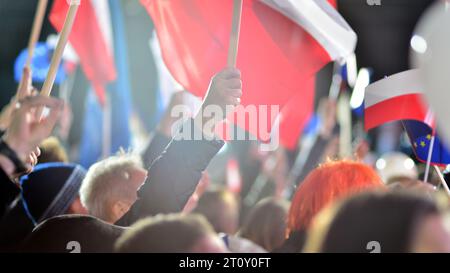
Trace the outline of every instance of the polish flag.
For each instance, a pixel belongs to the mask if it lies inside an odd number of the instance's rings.
[[[281,135],[287,137],[287,142],[292,146],[310,115],[313,108],[314,88],[310,88],[310,80],[323,66],[332,61],[346,59],[355,49],[357,36],[335,8],[337,0],[243,0],[243,6],[237,66],[242,72],[243,89],[242,106],[266,107],[277,106],[283,112],[297,119],[285,118],[280,125]],[[233,0],[141,0],[152,18],[161,47],[163,59],[174,78],[187,90],[197,96],[203,97],[208,88],[212,76],[227,65],[228,47],[230,38],[233,7]],[[229,121],[246,130],[260,140],[266,141],[270,138],[275,121],[281,119],[276,115],[266,114],[258,115],[258,126],[252,126],[244,119],[236,120],[229,117]],[[241,117],[246,115],[238,110],[235,112]],[[283,111],[286,106],[290,108]]]
[[[116,69],[113,55],[112,38],[113,37],[110,16],[108,1],[102,0],[82,0],[69,38],[70,45],[71,44],[79,58],[82,69],[94,88],[101,104],[105,102],[105,89],[107,84],[116,80]],[[62,30],[64,23],[66,14],[69,8],[66,0],[55,0],[50,13],[49,19],[54,28],[59,32]]]
[[[396,74],[376,82],[368,86],[365,91],[365,127],[366,131],[389,122],[403,120],[414,120],[426,123],[432,128],[434,121],[433,115],[424,101],[423,92],[425,90],[421,78],[421,73],[419,69],[415,69]]]

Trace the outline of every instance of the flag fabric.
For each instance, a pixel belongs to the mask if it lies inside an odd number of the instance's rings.
[[[433,128],[426,124],[419,121],[410,120],[402,122],[409,138],[412,144],[412,148],[417,159],[425,164],[427,161],[433,135],[435,138],[433,146],[431,161],[432,165],[446,166],[446,165],[450,164],[450,150],[446,146],[440,139],[438,135],[434,134]]]
[[[47,43],[38,42],[35,48],[31,64],[32,76],[32,81],[36,83],[44,83],[48,73],[53,50]],[[28,49],[23,49],[19,55],[16,59],[14,66],[14,77],[16,82],[20,82],[25,64],[28,57]],[[64,65],[60,65],[57,72],[55,80],[55,84],[61,84],[65,80],[66,76],[66,72],[64,68]]]
[[[131,86],[129,72],[128,46],[127,48],[125,29],[121,3],[121,0],[109,0],[113,33],[114,54],[116,62],[118,74],[116,81],[108,86],[108,91],[110,96],[112,120],[111,129],[111,153],[115,153],[121,148],[128,149],[131,143],[131,135],[130,122],[132,109]]]
[[[82,0],[69,38],[70,43],[78,55],[81,65],[86,76],[92,84],[99,98],[100,103],[103,104],[105,99],[105,91],[106,85],[116,79],[116,71],[113,56],[113,52],[108,40],[108,30],[105,29],[105,21],[108,17],[106,10],[102,10],[102,16],[97,15],[100,11],[99,7],[105,7],[106,0]],[[68,4],[66,0],[55,0],[50,13],[49,19],[54,28],[59,32],[62,30],[67,12],[69,8]]]
[[[103,126],[103,113],[101,105],[94,91],[90,88],[86,97],[85,108],[85,112],[79,149],[78,163],[82,166],[87,169],[93,164],[102,158],[103,136],[102,126]]]
[[[279,130],[280,136],[280,144],[287,149],[294,150],[298,145],[299,139],[306,128],[313,115],[314,109],[315,77],[312,77],[306,81],[304,86],[286,105],[281,111],[280,116],[280,126]],[[299,105],[304,105],[304,107],[299,108]]]
[[[356,44],[356,36],[351,29],[345,29],[352,34],[350,40],[351,48],[331,43],[325,38],[332,36],[326,31],[345,28],[337,24],[335,19],[341,23],[344,21],[329,3],[336,5],[335,1],[313,0],[303,1],[299,6],[292,1],[288,1],[291,6],[286,6],[279,1],[244,0],[237,67],[242,71],[243,89],[242,104],[261,106],[279,105],[281,109],[300,92],[313,92],[304,87],[307,80],[326,64],[339,56],[344,56],[346,51],[353,51]],[[169,0],[163,1],[141,0],[153,19],[165,62],[173,77],[187,90],[198,96],[204,96],[212,76],[226,66],[232,19],[233,1],[229,0],[216,1],[204,0]],[[314,2],[316,10],[324,10],[321,14],[327,28],[319,26],[299,9],[310,7],[309,2]],[[266,139],[270,135],[271,127],[275,119],[269,113],[265,132],[258,127],[257,131],[251,131],[252,126],[234,121],[260,139]],[[298,100],[297,110],[312,109],[312,99]],[[279,11],[296,9],[296,13],[289,17]],[[312,26],[308,29],[317,31],[309,33],[306,25]],[[310,98],[311,94],[305,94],[305,98]],[[341,48],[345,48],[341,55]]]
[[[368,86],[365,91],[365,129],[368,130],[389,122],[403,120],[414,120],[423,122],[432,128],[434,122],[432,114],[428,107],[424,102],[423,94],[424,88],[421,80],[420,71],[415,69],[393,75],[389,77],[376,82]]]
[[[110,134],[110,145],[108,154],[114,154],[122,148],[126,150],[131,146],[131,133],[130,124],[132,104],[127,51],[127,46],[125,37],[124,22],[120,0],[110,0],[108,1],[111,18],[111,38],[113,43],[114,53],[118,74],[116,80],[110,83],[106,87],[106,91],[108,95],[108,102],[111,114]],[[101,103],[98,96],[94,96],[91,89],[86,99],[86,110],[80,147],[79,162],[83,167],[88,168],[93,164],[102,158],[103,155],[106,155],[102,149],[106,137],[102,128],[104,128],[105,116],[102,106],[106,101]]]

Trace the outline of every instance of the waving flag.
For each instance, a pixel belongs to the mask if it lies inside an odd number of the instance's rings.
[[[315,77],[311,77],[310,79],[306,80],[303,88],[286,105],[282,110],[280,114],[280,126],[279,130],[280,134],[280,143],[287,149],[292,150],[296,148],[300,137],[304,129],[306,129],[308,123],[313,115],[314,105]],[[304,107],[299,107],[299,105],[304,105]]]
[[[108,85],[107,89],[109,96],[111,115],[110,133],[110,146],[106,152],[102,150],[105,139],[104,136],[105,131],[101,130],[108,119],[105,120],[105,114],[97,97],[90,93],[86,99],[86,111],[82,138],[80,146],[80,154],[79,161],[81,165],[87,168],[107,154],[114,154],[121,148],[128,149],[131,143],[131,136],[130,123],[132,103],[131,100],[131,91],[129,75],[129,62],[127,54],[128,49],[125,37],[124,20],[122,10],[121,2],[117,0],[104,1],[110,6],[112,26],[112,38],[115,58],[117,66],[118,75],[116,80]]]
[[[69,39],[80,60],[81,65],[86,76],[91,82],[95,90],[101,104],[103,104],[105,99],[105,86],[116,79],[116,73],[112,48],[111,30],[108,25],[109,17],[109,12],[107,9],[108,2],[103,0],[82,0]],[[69,7],[66,0],[55,0],[49,16],[50,21],[59,33],[62,29],[66,14]]]
[[[440,140],[439,136],[434,134],[433,128],[426,124],[422,122],[416,121],[403,121],[404,127],[412,144],[413,151],[419,161],[426,163],[428,158],[432,142],[433,134],[434,138],[433,148],[431,156],[431,164],[436,165],[440,165],[444,166],[450,164],[450,155],[449,151],[444,143]]]
[[[369,130],[373,128],[389,122],[403,120],[414,120],[422,122],[433,128],[433,118],[431,113],[423,100],[423,92],[424,88],[421,80],[420,71],[415,69],[393,75],[370,85],[366,88],[365,97],[365,129]]]
[[[244,0],[237,67],[242,71],[243,89],[242,105],[279,105],[281,108],[299,92],[314,92],[305,87],[305,82],[327,63],[336,59],[344,58],[350,52],[354,50],[356,43],[356,36],[333,7],[335,0],[326,1],[322,0],[293,1],[276,1]],[[164,1],[140,0],[153,19],[162,50],[163,57],[169,70],[176,80],[187,90],[198,96],[204,96],[212,76],[226,66],[232,21],[233,1],[229,0],[214,1],[208,0],[168,0]],[[312,99],[298,100],[297,110],[312,109]],[[323,19],[319,22],[314,20],[305,11],[312,11]],[[274,119],[269,118],[266,135],[270,132]],[[251,133],[261,138],[266,139],[259,130]],[[249,129],[247,124],[238,124],[242,127]],[[305,98],[309,98],[312,94],[305,94]]]

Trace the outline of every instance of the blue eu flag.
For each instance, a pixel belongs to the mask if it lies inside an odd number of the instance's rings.
[[[403,122],[404,127],[412,144],[413,150],[418,160],[425,163],[427,162],[433,135],[433,129],[428,125],[422,122],[409,120]],[[450,155],[449,151],[436,133],[433,147],[431,161],[432,165],[446,165],[450,164]]]

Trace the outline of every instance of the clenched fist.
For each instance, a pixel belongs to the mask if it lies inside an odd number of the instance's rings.
[[[201,126],[203,132],[207,135],[213,134],[214,128],[205,128],[208,121],[214,120],[214,125],[226,118],[227,114],[240,104],[240,99],[242,95],[242,87],[241,72],[235,68],[226,68],[213,77],[201,108],[195,119],[197,126]]]

